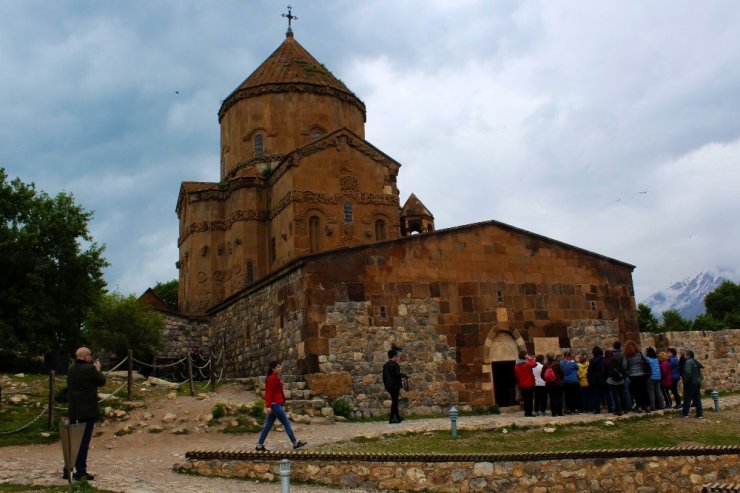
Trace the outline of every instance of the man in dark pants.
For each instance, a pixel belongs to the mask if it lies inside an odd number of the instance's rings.
[[[398,349],[391,349],[387,352],[389,360],[383,365],[383,383],[391,398],[391,408],[389,420],[389,424],[399,423],[403,420],[399,414],[398,405],[399,397],[402,386],[402,378],[407,376],[401,372],[398,360]]]
[[[85,428],[76,461],[73,477],[76,481],[82,478],[92,481],[95,477],[87,472],[87,458],[94,425],[99,415],[97,388],[105,385],[106,377],[100,370],[101,366],[99,361],[93,362],[91,350],[85,347],[80,347],[76,352],[76,362],[69,368],[67,380],[67,392],[69,404],[68,415],[71,424],[85,423]],[[69,471],[65,468],[63,472],[63,479],[68,479]]]
[[[694,351],[686,350],[686,360],[684,364],[684,371],[683,375],[684,381],[684,400],[682,406],[682,418],[688,418],[689,409],[693,404],[696,408],[696,417],[703,420],[703,414],[701,398],[701,393],[702,373],[703,365],[695,359]]]

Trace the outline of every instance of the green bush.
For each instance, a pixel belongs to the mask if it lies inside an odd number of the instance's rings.
[[[332,403],[332,407],[335,415],[345,417],[343,418],[352,419],[353,415],[353,411],[351,403],[347,399],[341,398],[336,400]]]
[[[265,404],[263,400],[258,400],[253,403],[250,408],[249,413],[251,416],[259,420],[265,419]]]
[[[225,404],[223,403],[218,403],[213,406],[212,413],[213,419],[219,419],[223,417],[227,414],[227,409]]]

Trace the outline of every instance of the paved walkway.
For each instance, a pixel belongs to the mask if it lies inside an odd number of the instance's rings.
[[[187,435],[151,434],[141,431],[122,437],[116,437],[108,430],[101,436],[93,439],[90,470],[99,476],[94,482],[97,487],[117,491],[136,493],[163,493],[246,492],[280,492],[280,483],[264,483],[181,475],[171,471],[172,464],[183,461],[185,451],[198,449],[213,450],[252,450],[257,438],[257,434],[235,435],[215,432]],[[0,483],[32,484],[37,485],[66,484],[60,477],[62,458],[60,444],[17,446],[0,448]],[[370,436],[387,433],[419,432],[450,429],[449,418],[405,420],[400,426],[376,422],[296,425],[295,430],[298,437],[309,442],[308,450],[323,444],[344,440],[359,436]],[[458,423],[458,429],[502,428],[515,424],[519,426],[538,425],[544,426],[621,419],[612,415],[581,414],[555,418],[548,417],[526,418],[517,413],[511,414],[460,417]],[[266,443],[271,450],[291,449],[285,433],[273,430]],[[316,486],[291,485],[291,493],[306,493],[340,491]],[[722,397],[722,406],[740,406],[740,396]],[[712,419],[712,400],[703,400],[708,422]]]

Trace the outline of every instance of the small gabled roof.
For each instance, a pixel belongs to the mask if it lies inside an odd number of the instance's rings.
[[[425,205],[416,197],[414,193],[411,193],[401,210],[401,216],[426,216],[433,219],[433,215]]]
[[[148,288],[139,298],[139,301],[145,302],[153,309],[160,312],[174,312],[169,306],[165,304],[152,288]]]

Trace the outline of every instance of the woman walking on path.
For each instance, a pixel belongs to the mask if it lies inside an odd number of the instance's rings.
[[[288,417],[284,409],[285,399],[282,383],[279,377],[282,370],[282,364],[277,361],[271,361],[270,366],[265,384],[265,411],[267,416],[265,424],[259,438],[255,451],[266,451],[264,443],[276,419],[280,421],[293,445],[293,449],[299,449],[306,445],[306,442],[299,440],[295,437]]]

